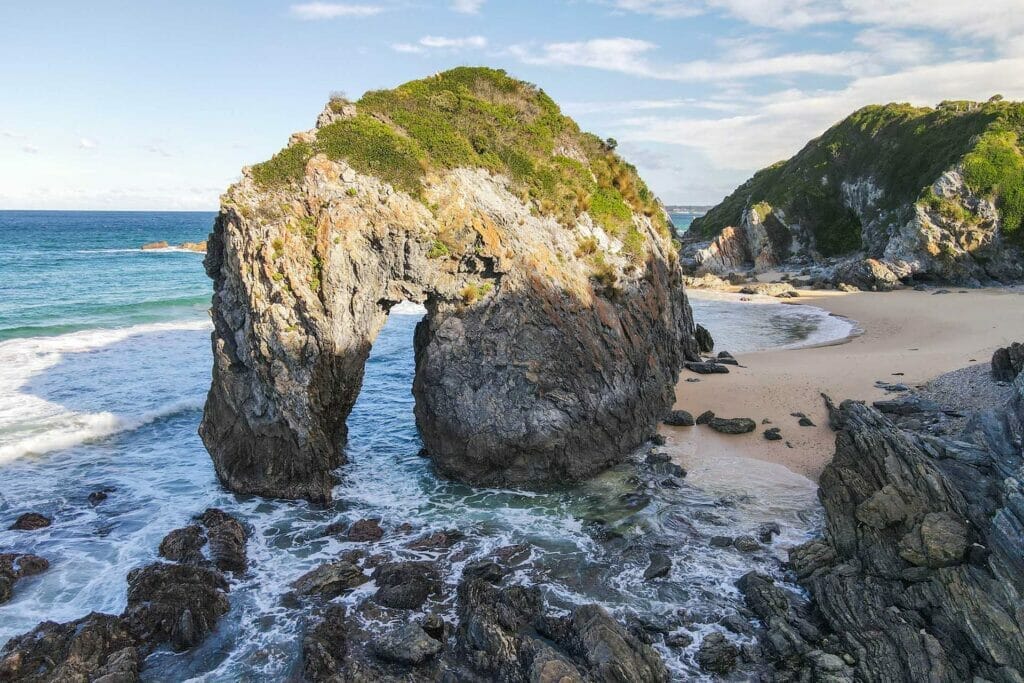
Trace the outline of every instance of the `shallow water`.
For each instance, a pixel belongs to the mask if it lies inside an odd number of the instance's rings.
[[[23,336],[0,343],[0,521],[4,528],[19,514],[33,509],[54,516],[54,526],[33,533],[0,531],[0,548],[41,554],[52,562],[50,571],[17,584],[13,600],[0,607],[0,644],[46,619],[72,620],[92,610],[118,612],[124,607],[126,573],[154,559],[161,537],[210,505],[237,515],[254,531],[249,542],[250,571],[232,586],[232,609],[213,636],[197,649],[181,656],[159,651],[150,658],[144,676],[150,680],[265,680],[298,676],[303,612],[281,603],[290,582],[306,571],[356,545],[321,535],[329,523],[377,516],[388,533],[374,550],[405,558],[436,556],[403,548],[409,539],[430,530],[457,528],[467,537],[441,560],[447,582],[454,586],[465,563],[505,545],[528,542],[531,554],[516,565],[516,580],[542,585],[551,603],[560,609],[579,602],[602,602],[623,619],[634,617],[668,631],[690,628],[698,642],[683,650],[658,646],[678,679],[695,674],[692,656],[702,633],[722,629],[714,622],[740,605],[733,581],[751,568],[776,574],[783,549],[807,538],[819,524],[814,484],[772,464],[719,457],[685,463],[690,473],[678,489],[666,487],[647,467],[628,462],[575,489],[543,494],[474,488],[439,479],[417,453],[421,446],[412,413],[412,333],[422,310],[406,305],[395,309],[372,350],[363,390],[350,418],[349,464],[343,467],[334,505],[325,511],[303,503],[238,496],[221,490],[196,432],[209,379],[209,323],[201,312],[190,311],[163,322],[105,319],[104,326],[53,336]],[[696,298],[694,306],[714,335],[738,352],[817,332],[815,315],[791,324],[789,305],[771,314],[749,305],[718,301],[704,307]],[[752,555],[708,546],[710,535],[750,533],[765,521],[779,521],[784,533],[771,548]],[[159,291],[164,262],[125,251],[122,277],[150,278]],[[181,253],[170,280],[208,292],[198,255]],[[108,249],[129,249],[138,242],[167,238],[147,223],[115,239],[105,227]],[[645,583],[642,575],[654,547],[674,558],[669,578]],[[111,488],[109,499],[93,508],[86,499],[90,491]],[[760,316],[745,337],[741,326],[744,316]],[[344,599],[355,602],[372,589],[372,583]],[[25,326],[9,311],[0,324]],[[408,521],[416,530],[403,536],[394,529]],[[71,229],[62,238],[67,249],[76,248]],[[38,319],[60,321],[60,315],[48,310]],[[87,291],[80,296],[102,301],[102,292]],[[203,237],[183,228],[181,241]],[[144,302],[147,288],[134,295]]]

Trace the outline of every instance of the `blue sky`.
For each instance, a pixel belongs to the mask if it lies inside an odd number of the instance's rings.
[[[948,99],[1024,98],[1024,0],[908,0],[360,0],[356,2],[291,2],[280,0],[147,2],[102,0],[4,3],[0,12],[0,208],[117,209],[216,209],[219,194],[238,177],[240,167],[265,159],[282,146],[292,131],[310,128],[331,91],[343,91],[355,99],[366,90],[392,86],[460,64],[495,66],[541,86],[589,131],[619,139],[620,148],[667,203],[714,203],[761,166],[793,154],[807,141],[856,108],[873,102],[906,101],[924,105]]]

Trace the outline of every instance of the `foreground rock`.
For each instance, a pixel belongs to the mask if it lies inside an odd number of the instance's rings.
[[[221,510],[209,509],[198,517],[201,523],[171,532],[160,545],[162,556],[177,558],[175,563],[158,562],[132,570],[128,576],[127,605],[122,615],[93,613],[81,619],[67,623],[43,622],[30,632],[11,639],[0,651],[0,680],[39,683],[131,683],[138,680],[145,656],[158,647],[167,646],[176,651],[183,651],[196,646],[206,638],[229,608],[227,581],[220,568],[236,570],[244,565],[244,529],[240,522]],[[0,555],[0,588],[4,577],[12,572],[25,576],[44,570],[48,564],[44,559],[28,555]],[[211,559],[207,560],[200,551],[205,532],[209,535]],[[239,532],[242,536],[242,547],[237,546]]]
[[[596,605],[579,606],[566,616],[556,616],[546,608],[538,588],[504,584],[505,568],[493,562],[480,561],[468,565],[457,591],[457,626],[452,630],[438,617],[417,618],[412,613],[392,610],[386,614],[399,623],[380,632],[363,631],[356,617],[341,605],[328,605],[321,620],[309,630],[303,642],[304,672],[312,682],[344,680],[463,681],[616,681],[624,683],[666,682],[669,676],[658,654]],[[356,607],[356,611],[383,617],[366,602]]]
[[[913,282],[914,278],[949,281],[967,285],[1020,281],[1024,275],[1024,231],[1017,199],[1024,187],[1017,160],[1023,152],[1015,132],[1024,104],[995,98],[987,102],[943,102],[933,109],[896,104],[863,107],[825,132],[788,161],[762,169],[717,206],[693,221],[686,235],[683,259],[692,270],[722,274],[751,269],[762,272],[780,267],[824,266],[831,284],[847,289],[886,291]]]
[[[833,680],[902,681],[1024,681],[1024,615],[1019,611],[1024,590],[1024,462],[1020,446],[1024,430],[1024,377],[1017,377],[1010,406],[976,415],[956,441],[901,430],[876,410],[851,401],[830,409],[832,422],[838,430],[835,456],[820,477],[820,497],[826,513],[825,537],[791,550],[791,566],[813,598],[813,609],[802,609],[765,577],[751,577],[740,583],[749,607],[762,619],[767,633],[761,640],[781,679],[793,671],[814,671]],[[811,625],[811,613],[821,618],[820,626]]]
[[[209,243],[205,269],[214,281],[214,372],[200,432],[222,482],[234,491],[324,501],[330,497],[332,470],[342,463],[347,417],[357,397],[369,349],[390,308],[405,299],[426,304],[428,314],[416,332],[415,416],[429,455],[443,474],[479,485],[562,483],[586,478],[624,458],[649,436],[674,399],[674,384],[684,359],[698,359],[692,319],[663,211],[640,180],[607,146],[580,132],[541,91],[489,69],[458,69],[357,103],[333,101],[314,130],[295,134],[289,147],[268,162],[244,171],[242,180],[227,191]],[[400,132],[385,124],[380,102],[415,108],[409,115],[427,117],[423,130],[446,129],[461,159],[435,159],[411,127]],[[557,196],[536,196],[540,184],[502,167],[496,175],[483,169],[510,155],[561,180]],[[457,115],[460,100],[468,107],[504,107],[522,129],[475,130],[488,123]],[[616,216],[586,210],[598,191],[616,206]],[[481,154],[475,150],[498,136],[510,147]],[[616,190],[604,169],[616,169],[623,179]],[[537,127],[556,126],[557,136],[536,135]],[[366,156],[376,153],[387,155],[387,164]]]
[[[729,418],[713,417],[707,422],[708,426],[719,433],[728,434],[743,434],[753,432],[757,427],[756,423],[751,419],[747,418]]]
[[[994,352],[991,363],[993,376],[1000,381],[1012,382],[1024,369],[1024,344],[1016,342],[1007,347],[998,349]]]

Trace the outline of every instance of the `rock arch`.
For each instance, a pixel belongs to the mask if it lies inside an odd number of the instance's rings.
[[[654,432],[657,421],[672,404],[675,379],[685,357],[696,357],[692,319],[672,244],[645,216],[633,217],[647,241],[645,262],[636,263],[616,254],[616,244],[584,214],[571,229],[538,213],[508,191],[506,180],[482,170],[455,169],[432,181],[422,201],[320,154],[309,161],[301,184],[271,191],[258,185],[248,173],[228,191],[209,242],[206,269],[214,281],[213,378],[200,430],[221,481],[231,490],[269,496],[329,501],[333,470],[344,462],[345,422],[360,390],[365,360],[390,307],[405,299],[427,304],[428,314],[416,330],[415,416],[427,449],[442,474],[473,483],[538,486],[580,480],[618,461]],[[606,267],[595,281],[593,264],[579,255],[582,235],[607,249]]]

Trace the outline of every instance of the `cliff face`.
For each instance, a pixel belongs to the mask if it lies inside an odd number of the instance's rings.
[[[214,282],[214,377],[200,431],[222,481],[233,490],[276,496],[329,500],[333,469],[344,461],[345,420],[357,397],[369,348],[392,306],[403,300],[425,303],[428,313],[415,334],[417,422],[429,454],[444,474],[474,483],[539,485],[582,479],[617,461],[653,432],[656,421],[672,404],[674,381],[685,356],[696,357],[691,316],[663,213],[634,171],[598,139],[580,132],[541,91],[488,69],[457,69],[389,91],[369,93],[356,103],[332,100],[312,131],[295,134],[288,147],[268,162],[252,168],[225,194],[205,264]]]
[[[992,99],[988,103],[944,102],[934,109],[898,104],[866,107],[834,126],[791,159],[761,170],[722,202],[692,224],[690,240],[713,239],[693,251],[696,266],[721,273],[753,267],[763,271],[790,260],[818,261],[848,256],[876,259],[897,279],[927,277],[968,284],[992,281],[1016,281],[1024,277],[1024,158],[1019,137],[1024,133],[1024,104]]]

